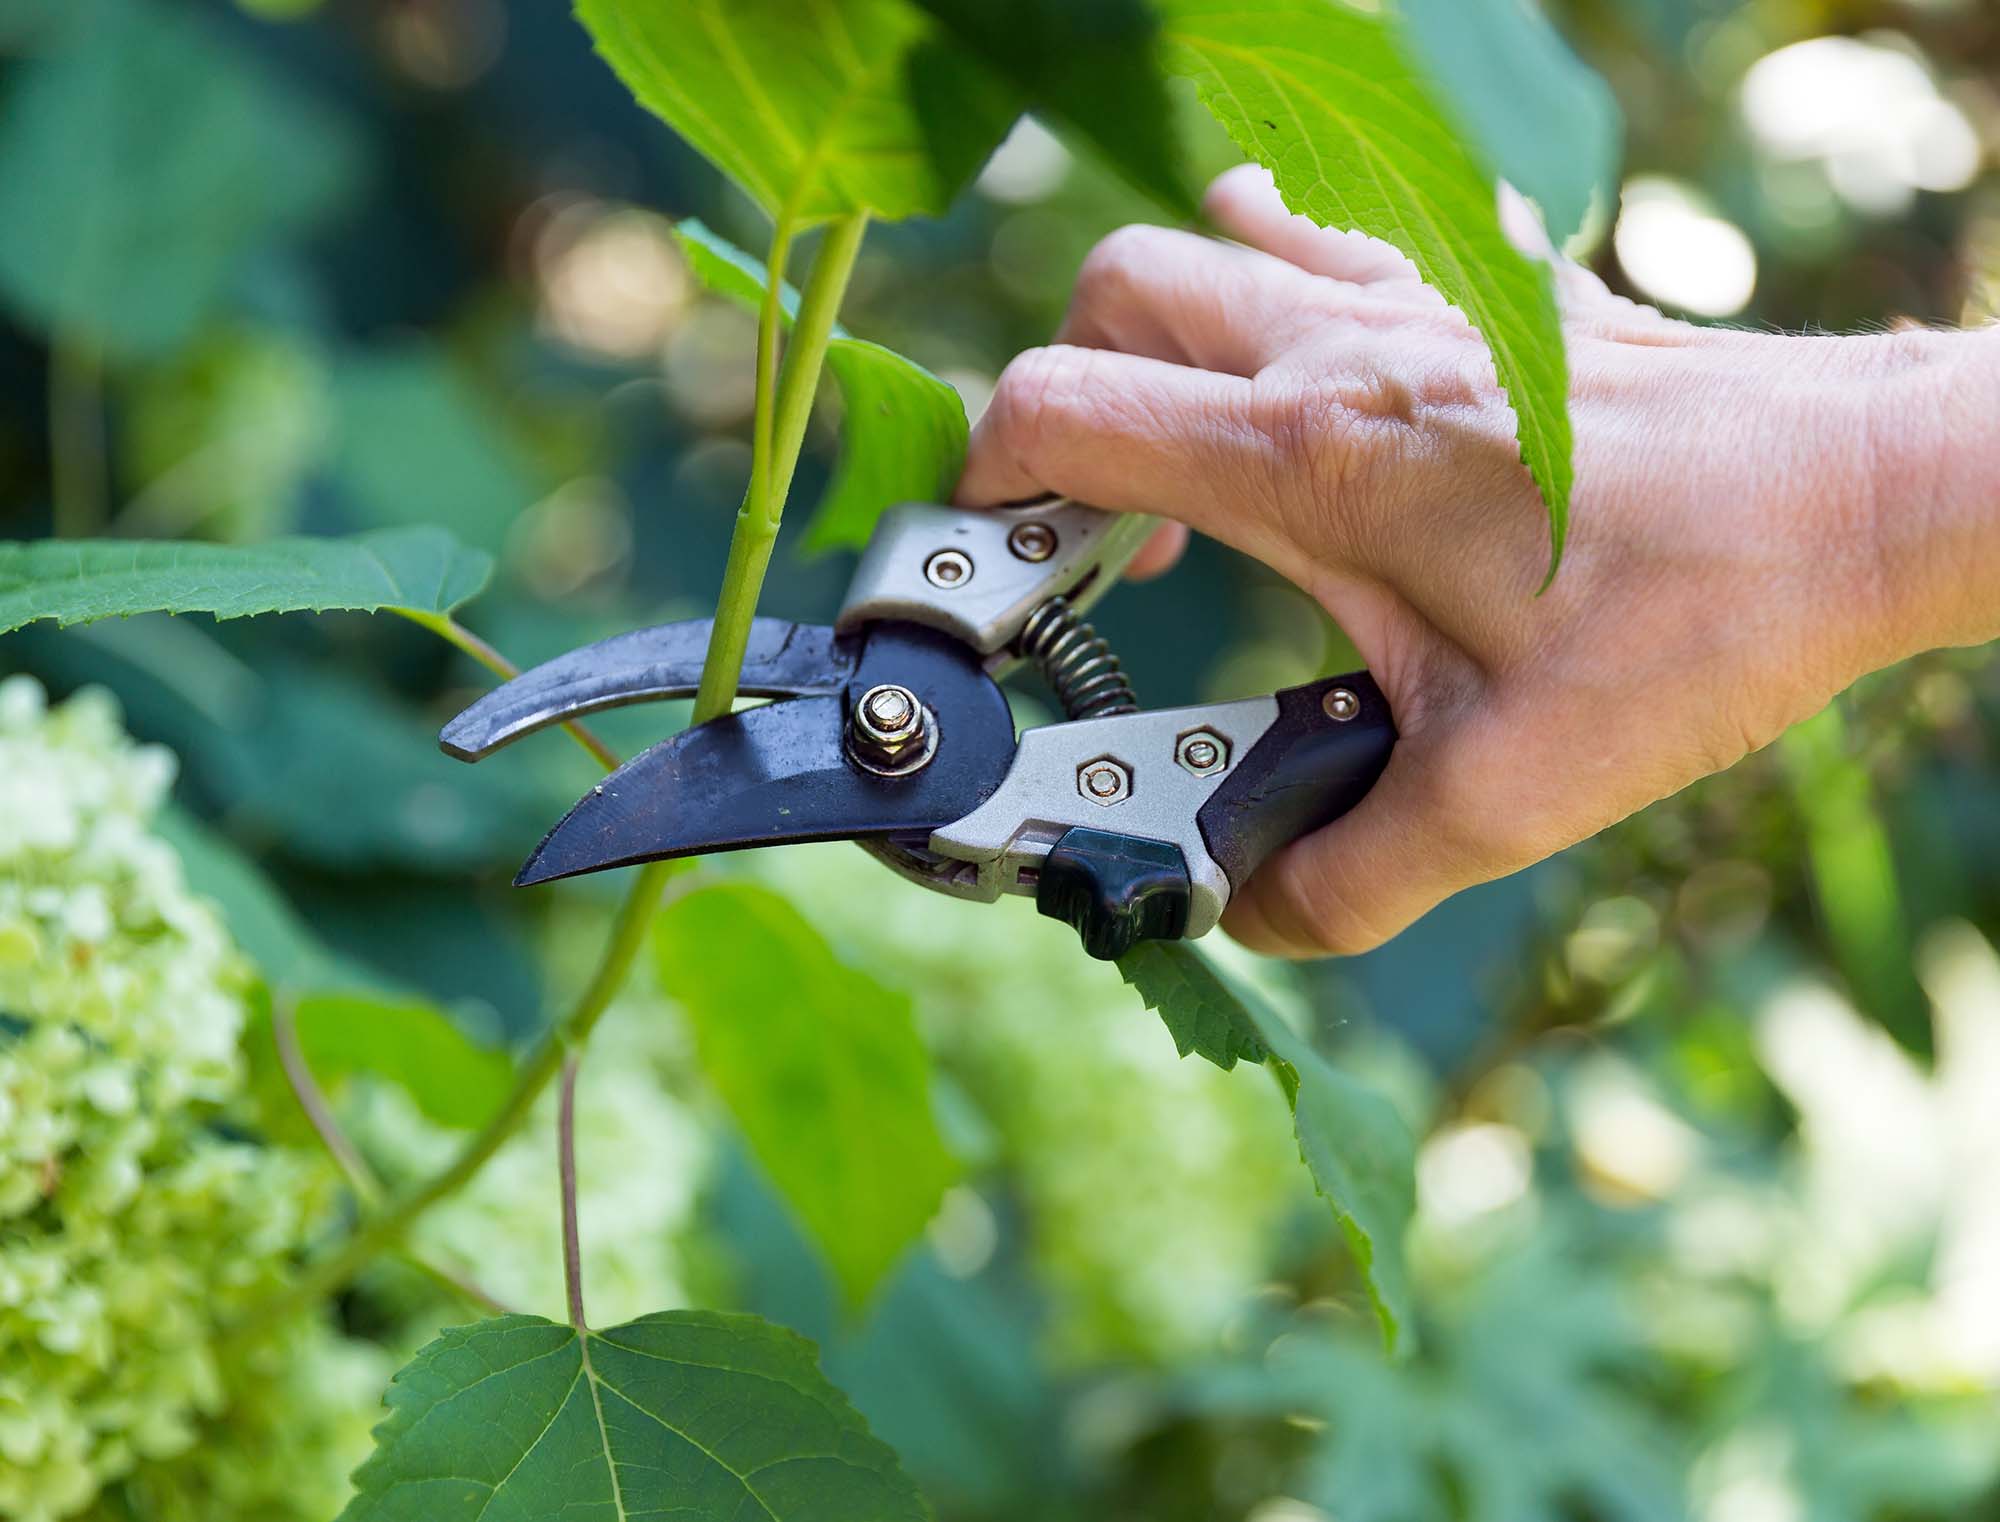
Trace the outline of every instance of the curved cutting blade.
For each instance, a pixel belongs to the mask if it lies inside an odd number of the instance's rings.
[[[459,760],[476,761],[513,741],[547,726],[613,707],[692,695],[697,689],[714,621],[704,618],[634,630],[580,648],[527,671],[489,692],[450,721],[440,733],[440,747]],[[840,692],[853,675],[862,643],[860,636],[839,636],[831,628],[760,617],[753,621],[738,691],[745,696],[786,698]]]
[[[584,797],[546,837],[515,878],[523,886],[597,870],[677,857],[789,842],[909,835],[921,838],[968,813],[996,789],[1008,771],[1015,749],[1013,721],[1004,695],[981,668],[975,653],[948,637],[906,624],[873,626],[847,687],[837,695],[800,697],[713,720],[663,741],[618,769]],[[938,746],[929,765],[893,779],[869,772],[849,759],[845,741],[851,704],[867,688],[889,681],[913,690],[938,727]]]

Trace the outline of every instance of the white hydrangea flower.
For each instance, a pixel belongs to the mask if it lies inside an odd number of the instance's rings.
[[[173,757],[127,738],[109,695],[88,691],[51,710],[32,680],[0,681],[0,1461],[0,1516],[27,1522],[77,1517],[321,1522],[338,1509],[388,1371],[381,1350],[340,1338],[317,1319],[300,1320],[240,1354],[221,1351],[217,1329],[284,1281],[290,1262],[331,1202],[335,1179],[318,1156],[233,1140],[217,1123],[244,1080],[237,1046],[246,1017],[247,972],[212,908],[188,892],[177,855],[147,827],[173,779]]]

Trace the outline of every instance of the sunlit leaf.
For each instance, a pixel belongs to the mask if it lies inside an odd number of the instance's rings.
[[[850,1305],[864,1299],[929,1219],[956,1172],[931,1111],[927,1057],[915,1033],[908,998],[839,963],[830,947],[785,899],[767,889],[745,883],[726,883],[694,890],[670,902],[656,919],[654,944],[661,985],[688,1013],[704,1070],[726,1103],[759,1162],[825,1254]]]
[[[1928,1058],[1934,1049],[1930,1010],[1912,969],[1912,945],[1890,838],[1877,808],[1872,780],[1864,763],[1852,753],[1840,706],[1833,705],[1785,734],[1777,747],[1803,819],[1815,901],[1840,968],[1862,1009],[1912,1052]]]
[[[1330,0],[1154,0],[1162,16],[1168,68],[1192,77],[1202,98],[1243,150],[1271,170],[1288,207],[1324,225],[1367,232],[1403,250],[1428,282],[1464,313],[1484,337],[1518,420],[1522,457],[1540,488],[1551,519],[1552,567],[1564,544],[1573,471],[1565,354],[1550,272],[1514,250],[1501,229],[1494,180],[1470,155],[1402,52],[1389,20]]]
[[[247,254],[319,220],[337,205],[355,178],[359,154],[342,122],[232,45],[194,8],[145,0],[79,0],[47,56],[27,65],[0,113],[0,296],[37,327],[121,355],[158,353],[188,336],[219,300]]]
[[[1030,108],[1081,137],[1116,171],[1178,218],[1191,221],[1199,212],[1188,179],[1156,50],[1158,22],[1142,0],[1016,0],[1000,6],[988,0],[915,0],[946,27],[957,42],[1020,90]]]
[[[289,538],[252,545],[101,540],[0,543],[0,634],[42,618],[65,625],[150,612],[207,613],[222,618],[297,611],[395,611],[434,618],[447,615],[482,590],[492,570],[488,556],[462,546],[439,529],[420,527],[372,532],[345,538]]]
[[[882,510],[899,502],[945,500],[962,469],[969,430],[962,399],[949,384],[896,352],[837,329],[828,347],[827,362],[840,387],[845,405],[836,471],[806,531],[807,548],[856,547],[866,542]],[[761,304],[767,284],[764,263],[732,246],[698,221],[687,219],[677,225],[677,235],[695,273],[710,289],[755,311]],[[786,284],[781,297],[787,317],[795,312],[798,293]]]
[[[1181,943],[1143,942],[1117,960],[1120,975],[1138,991],[1148,1008],[1155,1010],[1166,1025],[1181,1056],[1197,1054],[1227,1071],[1240,1060],[1261,1064],[1270,1054],[1240,996],[1225,983],[1206,960]]]
[[[1292,1105],[1300,1152],[1320,1191],[1330,1203],[1366,1280],[1387,1344],[1393,1349],[1406,1345],[1412,1306],[1402,1241],[1415,1207],[1413,1139],[1390,1101],[1333,1067],[1260,996],[1221,974],[1192,945],[1156,942],[1120,960],[1120,970],[1165,1021],[1183,1055],[1194,1050],[1227,1068],[1237,1059],[1265,1055]]]
[[[1017,113],[1016,101],[978,66],[944,41],[933,23],[907,0],[579,0],[576,11],[604,56],[633,95],[746,190],[771,216],[802,226],[857,212],[893,219],[941,212],[995,147]]]
[[[1428,74],[1448,115],[1463,127],[1497,172],[1538,205],[1553,240],[1559,245],[1581,227],[1595,200],[1608,209],[1614,204],[1622,147],[1622,116],[1607,84],[1572,52],[1535,0],[1396,0],[1395,8],[1413,54]]]
[[[557,1516],[579,1522],[670,1516],[690,1522],[921,1522],[929,1513],[894,1455],[819,1371],[812,1343],[752,1316],[675,1310],[588,1335],[530,1316],[510,1316],[446,1331],[397,1375],[388,1395],[389,1415],[376,1431],[376,1450],[355,1474],[356,1492],[340,1522],[535,1522]]]

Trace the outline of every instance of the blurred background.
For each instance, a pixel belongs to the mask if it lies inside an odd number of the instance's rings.
[[[1385,1362],[1357,1282],[1262,1074],[1184,1063],[1118,980],[1020,902],[986,912],[906,890],[853,850],[812,847],[726,865],[781,885],[848,957],[912,996],[967,1178],[867,1315],[843,1320],[824,1273],[694,1077],[663,992],[633,988],[599,1041],[582,1147],[596,1320],[686,1303],[745,1306],[801,1328],[947,1519],[1251,1518],[1258,1522],[1700,1518],[1720,1522],[2000,1517],[2000,673],[1984,653],[1950,653],[1878,675],[1767,752],[1528,874],[1461,896],[1384,950],[1350,962],[1254,970],[1344,1063],[1392,1093],[1422,1141],[1413,1254],[1424,1303],[1413,1360]],[[0,0],[0,531],[230,539],[441,522],[502,566],[466,622],[522,665],[623,627],[708,611],[749,460],[752,320],[694,288],[668,223],[689,214],[758,249],[761,219],[621,90],[562,5],[509,0],[133,0],[126,24],[90,29],[64,0]],[[1623,110],[1622,196],[1598,200],[1571,248],[1621,290],[1692,318],[1796,329],[1985,321],[2000,313],[2000,8],[1984,0],[1562,0],[1551,12]],[[602,884],[514,895],[512,867],[588,780],[587,762],[551,744],[472,771],[437,755],[434,728],[485,679],[446,647],[395,620],[134,620],[0,638],[0,671],[115,693],[130,731],[178,753],[177,808],[257,861],[338,957],[438,1000],[482,1039],[520,1044],[589,963],[610,903]],[[945,220],[874,231],[844,321],[950,379],[975,414],[1008,356],[1048,336],[1092,241],[1149,206],[1028,122]],[[1345,668],[1345,643],[1301,596],[1227,552],[1200,546],[1168,580],[1119,593],[1102,616],[1149,707],[1239,695]],[[539,1135],[426,1225],[429,1244],[526,1309],[559,1304],[552,1170]],[[388,1093],[350,1095],[350,1124],[388,1172],[446,1144]],[[764,611],[821,618],[838,602],[849,558],[805,558],[782,542]],[[418,1290],[384,1279],[343,1308],[354,1336],[397,1344]],[[799,476],[794,524],[826,479],[838,418],[828,410]],[[625,712],[602,726],[621,751],[658,737],[661,716]],[[81,270],[56,255],[85,218],[104,256]]]

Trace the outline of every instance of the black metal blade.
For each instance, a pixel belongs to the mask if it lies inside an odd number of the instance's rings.
[[[677,857],[789,842],[909,835],[919,838],[966,814],[992,793],[1007,773],[1015,747],[1013,721],[1005,699],[972,652],[947,636],[909,625],[877,625],[867,633],[863,656],[839,695],[800,697],[717,719],[663,741],[605,778],[549,833],[515,879],[524,886],[597,870]],[[852,703],[871,686],[895,682],[914,691],[938,724],[939,745],[930,764],[906,776],[885,779],[851,761],[844,741]]]
[[[582,647],[525,672],[489,692],[450,721],[439,734],[444,752],[462,760],[475,761],[519,738],[553,724],[617,706],[692,695],[697,688],[714,621],[703,618],[631,631]],[[759,617],[753,621],[739,691],[745,696],[786,698],[840,692],[852,676],[860,653],[860,636],[839,636],[829,627]]]

